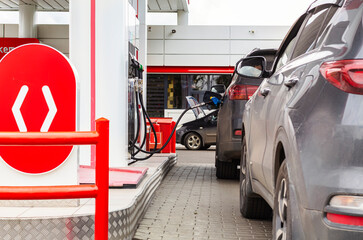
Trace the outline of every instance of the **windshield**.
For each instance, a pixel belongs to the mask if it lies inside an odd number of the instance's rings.
[[[200,107],[196,107],[198,108],[193,108],[192,110],[196,118],[198,119],[203,117],[206,116],[206,115],[202,108]],[[190,96],[186,96],[187,101],[190,107],[192,107],[199,104],[199,103],[194,97]]]

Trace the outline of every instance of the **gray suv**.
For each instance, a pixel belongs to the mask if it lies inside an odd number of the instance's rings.
[[[252,57],[244,60],[237,68],[237,73],[249,77],[249,69],[256,68],[256,61],[262,68],[259,75],[265,77],[259,88],[246,104],[242,120],[242,146],[240,174],[240,209],[243,216],[250,218],[270,218],[272,208],[273,228],[273,239],[363,239],[363,24],[363,0],[318,0],[311,4],[306,13],[301,16],[292,27],[279,48],[272,70],[268,72],[265,67],[267,61],[262,57]]]
[[[225,93],[223,96],[223,103],[220,107],[218,115],[217,129],[216,150],[215,156],[216,176],[221,179],[239,179],[239,169],[237,168],[240,162],[241,152],[241,141],[242,137],[241,124],[242,114],[245,104],[257,89],[264,78],[258,77],[247,77],[239,76],[235,71],[232,76],[232,80]],[[276,53],[276,49],[254,49],[246,56],[264,56],[267,62],[267,69],[271,68]],[[243,60],[243,58],[238,61],[236,65]]]

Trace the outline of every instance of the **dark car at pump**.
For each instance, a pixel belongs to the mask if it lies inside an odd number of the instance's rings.
[[[239,76],[235,71],[232,76],[232,80],[228,88],[223,97],[223,103],[219,109],[217,128],[216,151],[215,156],[216,176],[221,179],[231,179],[238,178],[239,174],[238,166],[240,162],[241,150],[241,137],[242,133],[241,128],[241,122],[243,109],[250,96],[256,91],[263,79],[262,77],[251,77]],[[272,65],[276,53],[276,49],[254,49],[246,56],[264,56],[267,60],[267,68],[269,69]],[[243,61],[243,58],[236,63]]]
[[[192,121],[187,122],[179,126],[176,132],[176,142],[183,145],[190,150],[203,150],[207,149],[212,145],[216,144],[216,131],[217,123],[218,109],[206,114],[201,107],[197,107],[192,109],[196,119]],[[199,104],[195,98],[190,96],[186,97],[188,103],[190,107],[192,107]]]
[[[240,170],[240,210],[243,216],[249,218],[270,218],[272,213],[273,239],[363,239],[363,24],[363,0],[319,0],[312,3],[308,9],[293,25],[283,41],[276,55],[272,70],[265,70],[266,60],[262,57],[252,57],[240,63],[236,70],[242,76],[250,76],[247,71],[259,61],[262,67],[261,76],[266,76],[259,88],[246,104],[242,119],[242,138]]]

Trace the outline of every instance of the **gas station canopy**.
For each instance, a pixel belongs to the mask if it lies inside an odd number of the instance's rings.
[[[188,12],[188,8],[189,0],[148,0],[148,12],[174,12],[181,11]]]
[[[19,11],[19,5],[34,5],[37,7],[37,11],[64,11],[69,12],[69,0],[0,0],[0,11]],[[148,12],[174,12],[181,11],[188,12],[188,8],[189,0],[148,0]]]
[[[68,12],[69,10],[69,0],[0,0],[0,10],[11,11],[18,11],[19,9],[19,5],[34,5],[37,7],[37,11],[64,11]]]

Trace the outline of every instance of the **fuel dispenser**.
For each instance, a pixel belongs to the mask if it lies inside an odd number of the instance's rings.
[[[143,101],[143,80],[142,78],[144,69],[137,59],[139,47],[139,28],[140,24],[136,13],[137,6],[133,5],[129,5],[128,10],[128,22],[129,26],[128,31],[128,48],[129,52],[128,67],[128,143],[129,165],[137,161],[145,160],[151,157],[154,153],[159,153],[166,148],[176,130],[176,128],[181,119],[188,110],[208,104],[212,104],[216,105],[212,100],[220,103],[221,95],[215,97],[212,92],[209,92],[213,95],[205,95],[207,100],[200,104],[186,109],[184,111],[180,116],[175,125],[172,131],[168,131],[169,137],[163,136],[162,146],[158,146],[158,135],[156,132],[155,127],[148,114],[146,111]],[[150,141],[146,136],[153,136],[155,144],[146,151],[145,149],[146,143]]]
[[[129,58],[129,123],[129,143],[128,147],[131,160],[129,165],[135,162],[149,159],[153,154],[161,152],[167,146],[175,132],[178,124],[188,110],[200,107],[208,104],[214,108],[218,107],[221,102],[222,96],[217,93],[209,91],[206,92],[203,98],[203,102],[197,105],[185,109],[179,117],[169,136],[162,146],[158,149],[156,143],[158,143],[157,134],[154,125],[149,116],[145,108],[143,101],[143,79],[142,79],[144,68],[130,53]],[[151,135],[151,131],[154,138],[154,147],[148,151],[144,150],[144,146],[149,139],[146,137]],[[143,157],[135,156],[140,153],[147,155]],[[148,135],[147,128],[148,123],[150,126],[150,131]],[[143,129],[143,134],[140,133]]]
[[[129,128],[128,135],[128,151],[130,155],[130,159],[137,154],[135,151],[135,147],[140,137],[140,125],[139,98],[138,94],[141,92],[142,94],[142,85],[143,67],[135,58],[130,52],[129,57],[128,88],[128,130]]]

